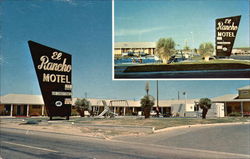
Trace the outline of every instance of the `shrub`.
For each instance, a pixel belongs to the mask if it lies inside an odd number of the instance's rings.
[[[208,98],[201,98],[199,101],[198,106],[199,104],[199,106],[202,110],[202,119],[206,119],[206,116],[209,108],[210,110],[212,103],[212,101]]]
[[[241,113],[239,112],[233,112],[228,115],[230,116],[241,116]]]
[[[141,104],[141,106],[143,110],[145,118],[149,118],[150,117],[150,113],[152,106],[153,108],[154,102],[155,100],[153,96],[149,95],[147,95],[143,97],[140,102]]]
[[[91,109],[91,105],[90,101],[86,100],[88,99],[82,98],[84,99],[77,99],[75,103],[75,106],[77,111],[81,117],[84,117],[85,115],[84,111],[89,111],[90,113]]]

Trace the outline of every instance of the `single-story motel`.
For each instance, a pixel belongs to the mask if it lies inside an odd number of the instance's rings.
[[[148,55],[155,55],[156,51],[156,42],[115,42],[114,47],[114,56],[117,57],[121,56],[126,53],[131,52],[135,53],[135,55],[140,55],[140,53],[144,53]],[[232,53],[232,55],[249,55],[250,53],[250,48],[233,48]],[[183,50],[183,53],[187,53],[191,51],[187,51]],[[198,52],[200,51],[198,50],[197,50]]]
[[[14,94],[8,94],[0,97],[0,116],[26,116],[28,117],[33,116],[46,116],[46,111],[43,100],[41,95]],[[228,116],[233,113],[237,113],[243,116],[250,116],[250,85],[243,87],[237,89],[239,94],[227,94],[222,96],[211,98],[213,103],[212,107],[208,112],[208,116],[215,117],[221,117]],[[111,110],[117,114],[121,116],[137,115],[141,115],[141,106],[139,100],[123,100],[100,99],[94,99],[90,98],[92,99],[88,99],[91,103],[93,112],[97,115],[101,113],[105,109],[101,101],[104,100],[109,104]],[[160,111],[163,116],[169,116],[170,114],[173,116],[178,116],[195,117],[202,111],[196,107],[195,102],[199,102],[199,99],[182,99],[180,100],[159,100],[159,105]],[[72,115],[78,115],[75,108],[74,104],[77,98],[72,98]],[[156,106],[156,101],[153,110],[156,110],[157,104]]]

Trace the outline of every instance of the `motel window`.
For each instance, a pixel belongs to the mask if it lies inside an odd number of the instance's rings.
[[[5,111],[10,112],[11,110],[11,105],[5,105]]]
[[[250,93],[247,91],[241,91],[241,94],[244,95],[248,95]]]
[[[194,111],[199,111],[199,106],[197,105],[194,106]]]

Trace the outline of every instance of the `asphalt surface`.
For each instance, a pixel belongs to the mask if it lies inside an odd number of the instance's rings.
[[[119,72],[115,72],[115,79],[131,79],[150,78],[194,78],[250,78],[250,69],[241,69],[237,70],[212,70],[192,71],[169,71],[149,72],[126,72],[126,73],[121,71]]]
[[[1,149],[0,154],[3,159],[31,159],[41,158],[56,159],[58,158],[63,159],[90,158],[94,159],[131,158],[143,158],[147,159],[166,158],[178,159],[213,158],[250,158],[249,151],[250,142],[249,133],[250,124],[246,125],[215,127],[208,128],[180,129],[177,131],[173,131],[151,135],[146,137],[123,137],[110,140],[92,138],[59,134],[47,133],[42,132],[4,128],[0,128],[1,136]]]
[[[159,133],[139,138],[134,137],[130,137],[116,138],[120,140],[135,142],[138,143],[153,144],[165,146],[170,146],[182,148],[187,148],[203,150],[214,151],[242,154],[249,155],[250,159],[250,124],[243,124],[239,125],[232,125],[218,126],[196,127],[192,127],[180,129],[172,130],[167,132]]]

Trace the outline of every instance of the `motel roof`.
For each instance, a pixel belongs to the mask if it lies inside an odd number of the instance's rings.
[[[156,48],[156,43],[154,42],[115,42],[115,48]]]
[[[250,90],[250,85],[245,86],[237,89],[240,90]]]
[[[217,97],[210,99],[213,100],[211,101],[215,103],[217,102],[219,103],[224,102],[222,103],[227,102],[247,102],[249,101],[250,103],[250,99],[238,99],[238,94],[229,94],[225,95]]]
[[[0,96],[0,104],[22,104],[39,105],[43,105],[43,99],[41,95],[36,95],[20,94],[6,94],[8,95]]]
[[[19,94],[6,94],[8,95],[0,96],[0,104],[18,104],[23,105],[21,104],[38,105],[44,105],[42,95],[37,95]],[[140,100],[125,100],[107,99],[89,98],[86,100],[89,100],[92,106],[102,106],[102,100],[105,100],[107,104],[107,105],[111,106],[110,101],[112,101],[112,105],[118,107],[130,106],[133,107],[140,107]],[[188,104],[193,104],[195,100],[196,101],[199,99],[190,99],[184,100],[186,99],[182,99],[180,100],[159,100],[159,106],[164,107],[169,107],[173,104],[184,104],[185,102]],[[73,106],[77,99],[78,98],[73,98],[72,100]],[[157,105],[155,100],[155,106]]]
[[[8,95],[0,96],[0,104],[20,104],[20,105],[24,104],[35,105],[44,105],[42,95],[38,95],[18,94],[6,94]],[[89,100],[92,106],[101,106],[103,105],[102,100],[105,100],[108,106],[111,106],[110,102],[112,101],[112,106],[121,107],[127,106],[128,107],[140,107],[140,100],[125,100],[107,99],[89,98],[86,100]],[[211,99],[213,103],[232,102],[243,102],[245,101],[250,102],[250,99],[238,99],[238,95],[236,94],[229,94],[221,96],[212,98]],[[188,100],[183,99],[177,100],[178,99],[174,100],[159,100],[159,106],[162,107],[169,107],[174,104],[183,104],[187,103],[188,104],[193,104],[198,101],[200,100],[198,99],[186,99]],[[73,98],[72,100],[73,106],[77,99],[78,98]],[[156,100],[154,106],[157,106]]]

